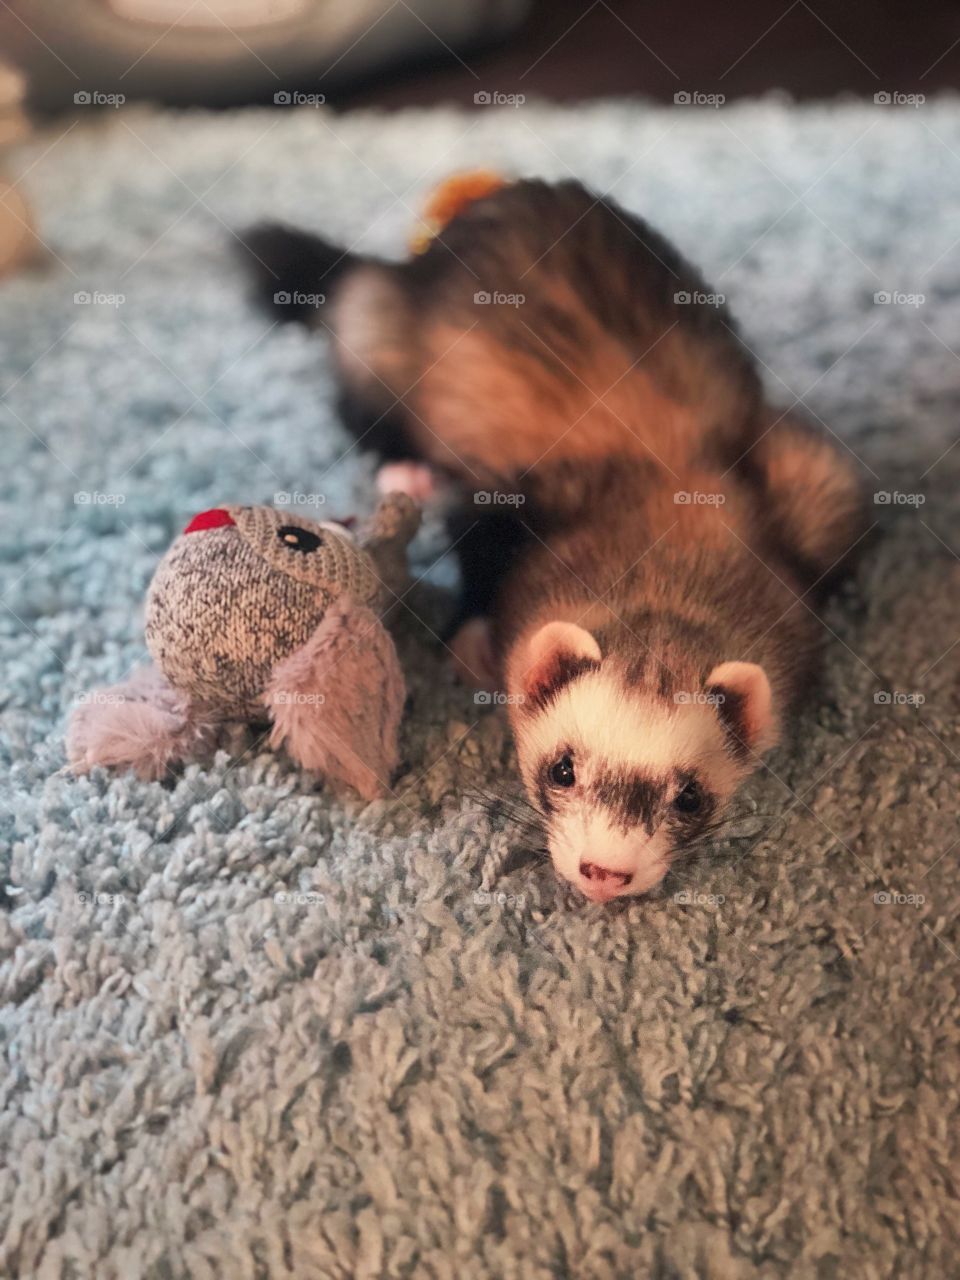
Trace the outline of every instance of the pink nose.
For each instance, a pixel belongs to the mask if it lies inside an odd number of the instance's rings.
[[[607,869],[594,863],[584,861],[580,863],[579,872],[586,879],[601,885],[605,884],[609,887],[626,887],[632,878],[632,874]]]

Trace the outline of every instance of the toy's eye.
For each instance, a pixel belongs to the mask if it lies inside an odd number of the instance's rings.
[[[562,758],[551,766],[548,774],[551,785],[560,788],[569,788],[575,784],[575,774],[572,759],[569,754],[565,754]]]
[[[691,779],[677,794],[672,802],[674,806],[681,814],[692,815],[699,811],[703,803],[703,793],[695,780]]]
[[[282,526],[277,529],[277,536],[284,545],[294,550],[305,553],[314,551],[322,544],[323,538],[314,532],[298,526]]]

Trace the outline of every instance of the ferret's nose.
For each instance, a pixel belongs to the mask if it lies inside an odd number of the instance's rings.
[[[610,888],[625,888],[632,878],[632,874],[608,869],[594,863],[583,861],[579,867],[580,875],[585,879]]]

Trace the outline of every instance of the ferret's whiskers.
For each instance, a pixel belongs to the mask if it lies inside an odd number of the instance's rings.
[[[531,803],[523,791],[513,787],[508,791],[499,789],[495,780],[490,779],[489,774],[474,766],[465,765],[463,771],[475,779],[475,784],[467,788],[464,794],[469,798],[496,804],[511,812],[534,817],[541,821],[541,816]]]
[[[508,794],[498,792],[485,788],[478,787],[469,789],[465,794],[468,798],[478,804],[492,818],[506,818],[526,832],[542,834],[543,825],[542,818],[526,799],[512,793]]]

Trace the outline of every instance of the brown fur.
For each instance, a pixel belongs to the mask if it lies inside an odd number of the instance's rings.
[[[759,384],[751,362],[722,307],[677,304],[675,295],[706,293],[702,279],[651,227],[596,200],[576,184],[527,182],[508,187],[468,208],[450,224],[423,257],[397,267],[363,265],[347,276],[337,295],[333,327],[341,376],[354,395],[383,413],[386,387],[401,407],[414,452],[471,484],[482,476],[516,477],[549,456],[598,458],[614,453],[655,458],[671,469],[700,451],[730,461],[758,435]],[[523,301],[477,303],[477,293]]]
[[[647,223],[574,184],[527,181],[504,187],[458,213],[423,255],[398,265],[364,263],[343,269],[334,251],[317,242],[312,262],[331,261],[343,274],[334,311],[337,357],[355,430],[389,421],[388,444],[452,473],[470,489],[499,485],[523,495],[508,550],[484,541],[463,561],[474,576],[489,562],[494,586],[473,593],[472,608],[493,611],[495,649],[501,663],[522,634],[551,619],[574,621],[594,632],[626,682],[639,681],[663,697],[699,686],[714,665],[734,659],[758,662],[767,670],[779,711],[794,704],[810,676],[821,629],[811,613],[813,590],[832,574],[858,539],[862,517],[856,473],[831,444],[763,403],[758,373],[725,308],[702,298],[709,290],[695,269]],[[501,512],[481,521],[496,539],[511,534]],[[706,501],[677,502],[683,493],[713,495]],[[484,514],[468,507],[465,522]]]
[[[541,538],[503,583],[495,618],[495,650],[502,660],[523,633],[553,619],[575,622],[597,636],[604,655],[614,654],[627,683],[641,683],[669,701],[678,692],[702,689],[708,672],[719,663],[733,658],[757,662],[767,670],[779,709],[793,705],[811,671],[822,629],[813,616],[810,600],[802,601],[807,585],[781,557],[764,513],[765,498],[737,475],[719,476],[685,467],[679,484],[659,468],[640,467],[626,461],[604,467],[605,477],[596,477],[604,498],[585,503],[578,519],[542,523]],[[713,493],[724,497],[723,505],[677,504],[677,492]]]

